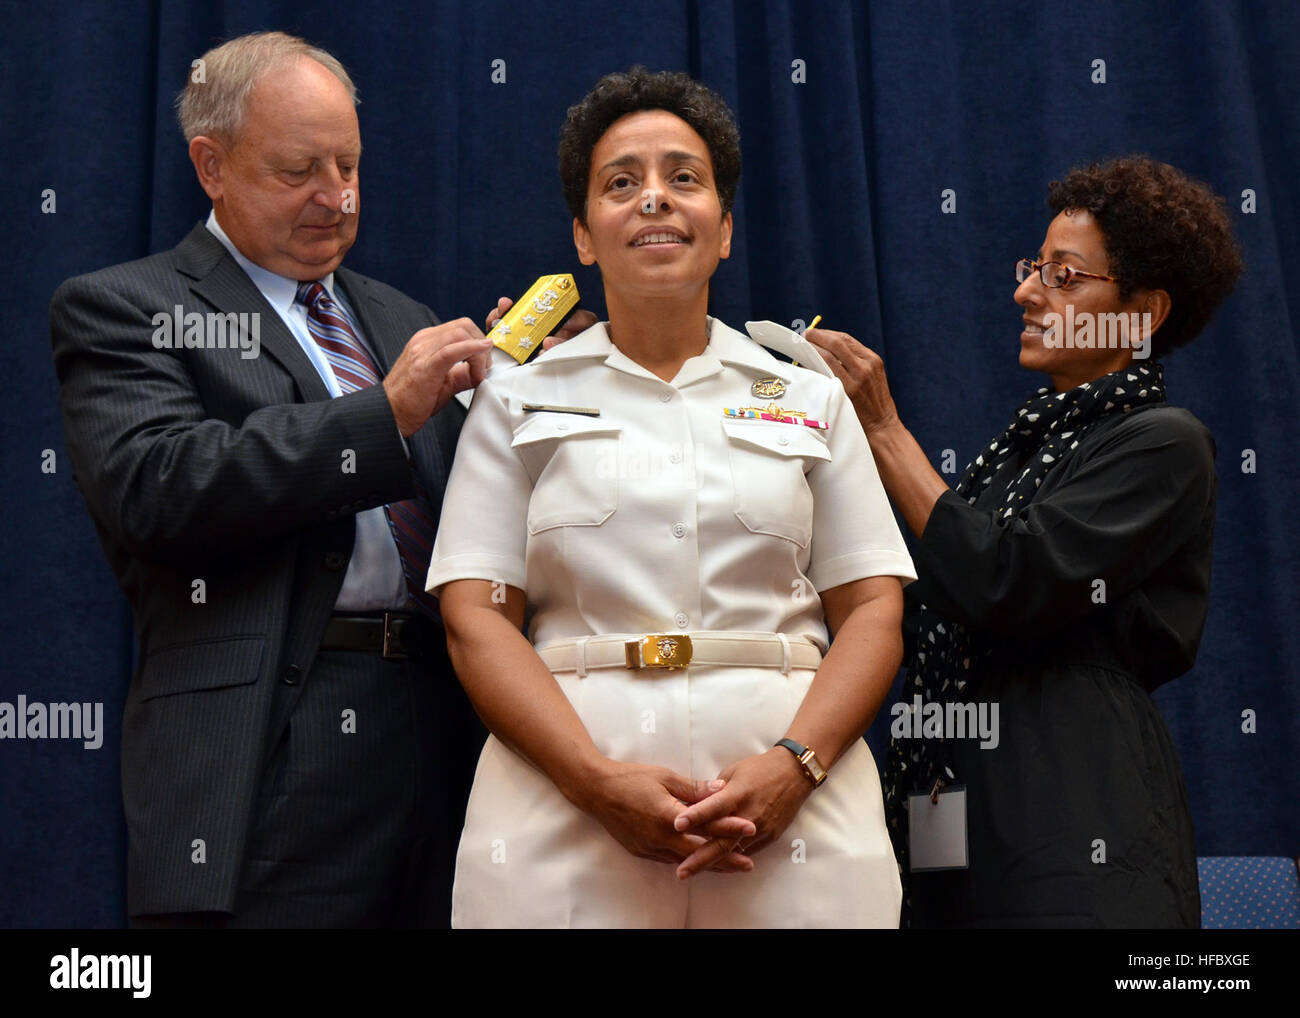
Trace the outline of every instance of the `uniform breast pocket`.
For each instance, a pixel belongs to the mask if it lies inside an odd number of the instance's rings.
[[[618,509],[621,426],[595,418],[557,414],[538,414],[528,419],[516,429],[512,443],[536,479],[528,507],[527,528],[532,535],[557,527],[574,526],[600,526]]]
[[[831,457],[826,443],[817,433],[800,425],[724,420],[735,498],[735,515],[750,532],[781,537],[805,548],[812,537],[813,499],[805,475],[819,460],[830,461]]]

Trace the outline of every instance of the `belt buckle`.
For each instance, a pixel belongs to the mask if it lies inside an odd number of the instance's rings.
[[[405,618],[395,617],[396,613],[385,611],[383,620],[384,624],[382,658],[388,660],[409,660],[409,654],[403,649],[398,649],[400,642],[398,634],[398,623],[405,623]]]
[[[656,668],[677,669],[686,667],[691,663],[693,651],[691,638],[684,634],[652,634],[625,642],[626,668],[634,670],[645,668]]]

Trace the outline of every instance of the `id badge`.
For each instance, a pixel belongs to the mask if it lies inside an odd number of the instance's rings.
[[[955,785],[942,788],[935,803],[927,793],[911,794],[908,798],[908,816],[910,871],[915,872],[968,868],[967,809],[965,786]]]

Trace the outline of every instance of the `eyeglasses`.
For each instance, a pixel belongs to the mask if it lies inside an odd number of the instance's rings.
[[[1017,283],[1023,283],[1033,271],[1037,271],[1044,286],[1051,288],[1059,288],[1068,286],[1077,278],[1085,278],[1113,282],[1119,282],[1114,277],[1086,272],[1058,262],[1050,261],[1039,263],[1029,259],[1022,259],[1016,263],[1015,275]]]

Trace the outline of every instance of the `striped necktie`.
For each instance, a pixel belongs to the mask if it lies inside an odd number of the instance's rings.
[[[299,283],[296,299],[307,307],[309,332],[324,353],[344,394],[379,384],[380,375],[374,361],[361,343],[342,307],[332,299],[319,280]],[[424,589],[436,528],[436,522],[426,492],[412,470],[415,497],[385,505],[385,513],[399,553],[409,596],[420,609],[436,620],[440,620],[437,598]]]

